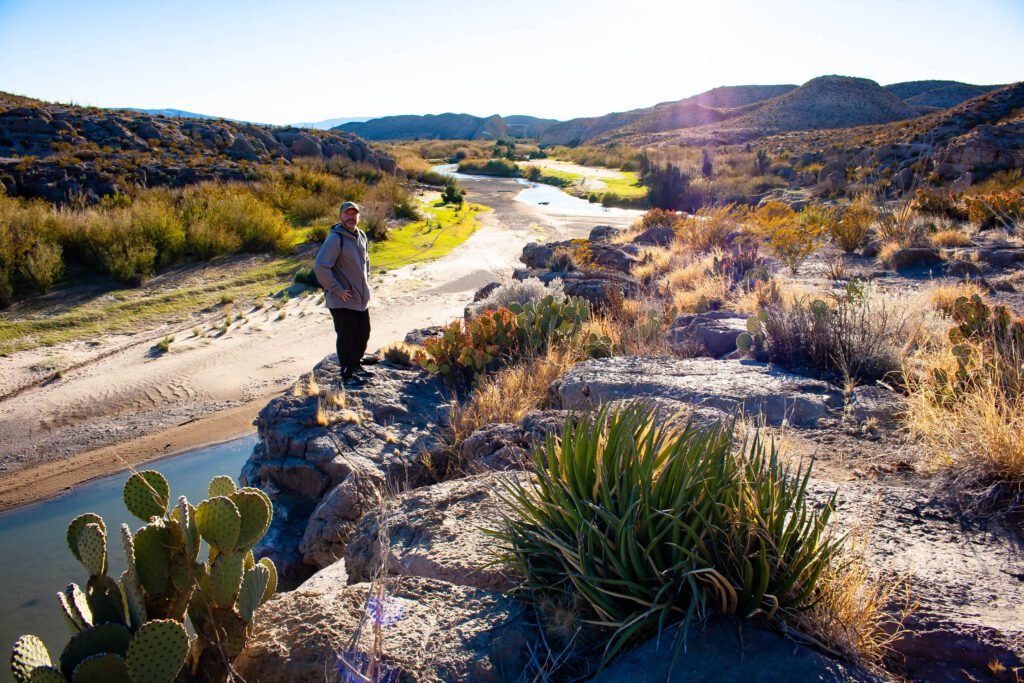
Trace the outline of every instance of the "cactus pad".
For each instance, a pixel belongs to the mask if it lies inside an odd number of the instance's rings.
[[[261,601],[263,603],[270,599],[276,591],[278,582],[278,576],[276,567],[270,558],[262,558],[258,564],[267,567],[269,574],[269,580]]]
[[[76,541],[78,552],[78,558],[91,576],[105,575],[107,566],[106,545],[106,535],[105,528],[95,523],[91,522],[84,525],[79,532]]]
[[[134,536],[135,566],[140,584],[145,591],[151,594],[162,594],[167,586],[170,560],[169,550],[170,546],[169,535],[167,528],[161,524],[151,523],[138,530]]]
[[[211,545],[223,551],[234,548],[238,539],[241,525],[241,516],[235,504],[228,497],[218,496],[202,502],[196,509],[196,525],[202,538]]]
[[[134,473],[126,482],[123,491],[124,502],[128,510],[135,516],[145,522],[149,521],[152,516],[162,517],[166,514],[170,499],[170,490],[166,479],[158,471],[148,470]]]
[[[71,678],[71,683],[132,683],[125,661],[122,657],[115,654],[104,653],[89,657],[82,661],[75,670]]]
[[[211,498],[219,496],[229,496],[236,491],[236,486],[234,481],[230,476],[224,475],[220,475],[213,478],[209,485],[208,494]]]
[[[272,507],[265,493],[253,488],[244,488],[230,495],[230,499],[235,503],[241,517],[240,529],[235,546],[240,549],[252,548],[262,537],[269,527],[272,514]]]
[[[131,635],[126,627],[120,624],[106,623],[85,630],[73,636],[60,656],[60,669],[65,676],[70,679],[75,669],[82,661],[96,654],[109,653],[123,656],[127,650]]]
[[[145,605],[145,595],[134,572],[134,567],[122,572],[119,583],[125,600],[130,627],[135,630],[146,621],[147,615]]]
[[[198,531],[195,524],[195,509],[184,496],[180,496],[171,517],[180,524],[183,548],[189,561],[195,561],[198,557],[201,543]]]
[[[94,625],[105,623],[118,623],[127,625],[125,617],[123,599],[120,587],[117,582],[107,575],[103,575],[91,577],[86,588],[86,598],[92,613],[92,620]]]
[[[12,651],[11,660],[11,669],[14,680],[18,683],[29,683],[32,671],[39,667],[47,667],[52,665],[49,653],[41,639],[32,635],[26,635],[19,638],[16,642]]]
[[[754,344],[752,336],[746,332],[738,334],[736,341],[736,346],[739,351],[746,353],[752,349]]]
[[[67,683],[67,679],[63,676],[59,670],[51,666],[36,668],[32,673],[29,680],[33,683]]]
[[[210,568],[211,587],[213,600],[217,605],[226,606],[233,605],[239,590],[243,575],[243,566],[244,556],[237,552],[227,552],[217,556]]]
[[[257,608],[262,604],[263,596],[269,583],[270,572],[264,565],[256,565],[247,571],[246,571],[242,581],[237,603],[237,610],[244,621],[250,624]]]
[[[155,620],[145,623],[134,636],[129,644],[126,659],[128,670],[134,683],[172,683],[185,661],[189,647],[188,636],[182,624],[174,620]]]
[[[93,625],[92,613],[85,595],[77,585],[71,582],[62,593],[58,593],[58,599],[69,625],[73,633],[84,630]]]
[[[81,559],[78,548],[78,537],[85,525],[91,523],[99,525],[105,531],[105,526],[101,517],[93,513],[86,513],[76,518],[69,523],[67,530],[67,543],[75,559],[81,561]]]
[[[220,643],[226,656],[230,659],[234,659],[242,650],[245,646],[248,626],[232,607],[214,607],[212,611],[212,619],[204,622],[205,636],[212,642]]]

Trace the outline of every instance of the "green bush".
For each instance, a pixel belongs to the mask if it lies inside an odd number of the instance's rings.
[[[559,438],[551,436],[532,452],[536,481],[509,480],[502,496],[509,509],[502,527],[493,532],[503,544],[505,556],[523,572],[538,599],[558,601],[568,593],[581,596],[588,610],[585,620],[615,629],[604,654],[606,662],[622,648],[678,622],[686,625],[712,611],[748,617],[771,617],[797,612],[814,605],[820,589],[819,578],[840,552],[843,544],[828,527],[835,500],[816,510],[806,494],[810,470],[791,472],[781,464],[775,445],[756,437],[736,447],[732,425],[695,426],[689,423],[672,426],[659,423],[652,408],[639,402],[615,413],[602,408],[593,419],[567,422]]]
[[[62,247],[41,241],[35,244],[27,253],[23,262],[21,268],[26,277],[40,293],[46,293],[63,273]]]
[[[522,175],[519,166],[513,161],[501,158],[494,159],[468,159],[460,161],[458,167],[459,173],[486,175],[502,177],[518,177]]]
[[[128,210],[131,231],[138,233],[144,241],[152,245],[155,251],[155,262],[157,267],[165,267],[183,255],[186,235],[184,225],[171,204],[158,201],[141,201],[133,204]]]

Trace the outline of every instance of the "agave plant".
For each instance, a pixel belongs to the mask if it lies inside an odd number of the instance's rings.
[[[559,439],[552,436],[532,453],[537,478],[533,482],[509,481],[502,494],[508,509],[502,528],[493,532],[503,543],[506,558],[520,567],[538,596],[556,598],[567,590],[577,592],[589,607],[588,623],[614,629],[605,652],[605,662],[627,644],[680,622],[683,637],[690,622],[712,611],[748,616],[773,616],[812,605],[817,595],[820,575],[840,550],[843,541],[832,533],[828,524],[835,498],[817,512],[807,502],[809,470],[791,472],[781,464],[775,446],[755,437],[737,448],[731,423],[702,427],[679,421],[659,424],[652,406],[637,402],[615,413],[602,408],[593,419],[567,422]]]

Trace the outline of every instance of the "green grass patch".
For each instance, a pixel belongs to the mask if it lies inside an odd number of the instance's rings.
[[[640,184],[637,172],[621,171],[623,178],[602,178],[600,179],[606,186],[605,192],[611,192],[625,199],[629,199],[646,197],[647,193],[647,188]]]
[[[376,270],[386,270],[406,265],[410,263],[429,260],[441,257],[466,240],[480,225],[478,215],[491,209],[479,204],[463,203],[461,210],[452,205],[443,205],[439,201],[422,205],[421,212],[426,218],[389,231],[387,240],[370,243],[371,269]]]
[[[190,286],[165,289],[126,289],[117,291],[58,315],[38,316],[15,320],[0,317],[0,354],[8,354],[21,350],[56,344],[116,332],[134,332],[157,323],[184,321],[197,311],[221,304],[225,297],[238,301],[251,300],[265,295],[268,290],[289,285],[297,268],[307,260],[309,256],[289,256],[258,265],[223,278]]]

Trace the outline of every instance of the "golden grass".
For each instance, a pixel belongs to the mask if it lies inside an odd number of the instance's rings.
[[[420,347],[402,342],[395,342],[385,346],[381,350],[381,358],[385,361],[399,365],[406,366],[412,366],[417,352],[421,350]]]
[[[944,229],[931,234],[929,240],[933,246],[944,248],[951,248],[966,247],[971,244],[971,240],[969,236],[961,231],[956,229]]]
[[[955,302],[960,297],[970,298],[976,294],[988,303],[987,291],[974,281],[965,281],[946,285],[935,285],[923,293],[930,307],[948,317],[952,315]]]
[[[1019,498],[1024,491],[1024,396],[1007,386],[1024,387],[1024,370],[1007,361],[996,361],[1001,381],[983,380],[962,391],[952,400],[945,400],[944,388],[933,380],[933,370],[938,368],[954,374],[957,366],[951,354],[946,350],[924,358],[911,386],[906,414],[909,431],[926,446],[925,468],[934,473],[942,473],[952,477],[953,489],[972,494],[982,500],[987,497],[986,489],[993,493],[1009,490],[1011,497]],[[979,358],[974,361],[981,368],[985,361]]]
[[[821,597],[810,609],[793,615],[796,627],[829,649],[856,663],[869,668],[878,667],[890,652],[892,644],[902,636],[904,620],[915,611],[917,605],[910,598],[910,574],[904,574],[883,581],[871,574],[866,555],[870,534],[867,526],[860,526],[849,533],[847,548],[820,578],[822,588]],[[890,606],[899,604],[900,608],[896,614],[889,611]]]
[[[885,264],[889,264],[894,254],[903,247],[897,241],[887,241],[882,244],[876,257],[879,262]]]
[[[581,359],[577,353],[563,347],[553,347],[545,354],[502,369],[484,378],[465,404],[456,406],[453,411],[450,424],[455,444],[461,442],[475,431],[489,424],[516,422],[529,412],[544,407],[549,385],[566,370]]]

